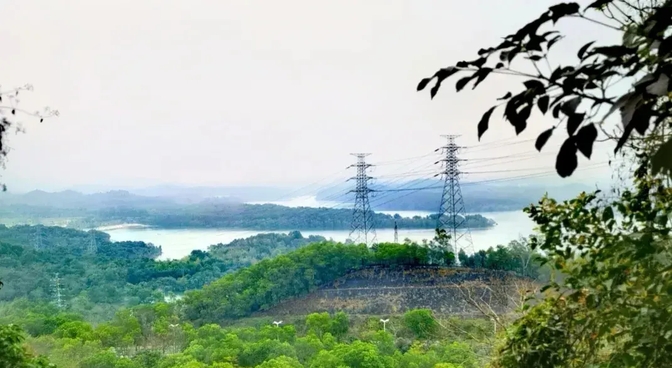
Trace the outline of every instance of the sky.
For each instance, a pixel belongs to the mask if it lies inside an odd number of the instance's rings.
[[[38,189],[55,190],[84,185],[136,187],[164,184],[193,185],[271,185],[296,186],[334,175],[349,175],[345,168],[355,161],[350,152],[368,152],[370,163],[381,163],[374,175],[393,177],[407,171],[430,172],[434,149],[444,144],[441,134],[461,134],[458,143],[468,147],[463,153],[471,159],[523,154],[526,160],[502,160],[465,180],[484,180],[554,169],[554,155],[563,137],[553,137],[545,154],[534,156],[534,141],[516,144],[514,129],[496,111],[484,139],[478,143],[476,124],[495,99],[510,90],[519,90],[522,80],[510,77],[489,79],[476,90],[457,94],[449,82],[434,100],[415,90],[419,80],[456,61],[476,59],[478,49],[498,43],[504,35],[512,33],[557,1],[537,0],[365,0],[313,0],[257,1],[201,0],[85,1],[15,0],[0,2],[0,43],[3,53],[0,83],[3,91],[30,82],[35,90],[21,95],[20,107],[32,111],[48,106],[58,109],[61,116],[40,123],[35,119],[20,117],[27,133],[10,136],[11,150],[1,179],[14,191]],[[553,62],[576,61],[576,51],[585,41],[617,42],[618,34],[594,24],[569,20],[559,25],[568,37],[559,44]],[[551,125],[539,115],[533,115],[528,128],[517,140],[531,140]],[[609,177],[608,167],[580,171],[573,179],[588,182]],[[606,162],[611,147],[601,146],[592,162]],[[421,159],[397,161],[425,155]]]

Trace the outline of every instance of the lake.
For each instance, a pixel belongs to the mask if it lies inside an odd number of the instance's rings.
[[[261,233],[278,233],[299,230],[304,236],[313,235],[321,235],[328,239],[343,242],[349,237],[349,230],[325,231],[290,229],[283,231],[243,230],[221,229],[168,229],[146,228],[116,228],[103,231],[109,233],[113,241],[143,241],[162,246],[163,253],[160,259],[174,259],[181,258],[187,255],[193,250],[206,250],[211,245],[219,243],[228,243],[236,239],[249,237]],[[517,239],[522,236],[527,236],[533,232],[534,224],[523,211],[480,213],[484,216],[492,219],[497,222],[496,226],[486,229],[471,230],[474,251],[482,250],[501,244],[506,244],[511,240]],[[428,240],[434,238],[434,229],[400,229],[398,231],[399,240],[402,241],[407,238],[414,241]],[[394,241],[394,229],[378,229],[375,236],[379,242]],[[392,215],[396,213],[403,217],[426,216],[429,212],[407,211],[379,211]]]

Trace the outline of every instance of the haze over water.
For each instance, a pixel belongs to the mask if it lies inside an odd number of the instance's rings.
[[[299,230],[304,236],[319,235],[341,242],[345,241],[349,235],[349,230],[305,230],[297,229],[275,230],[190,229],[123,228],[105,231],[110,234],[113,241],[143,241],[162,246],[163,253],[160,259],[172,259],[184,257],[194,250],[207,250],[210,245],[221,243],[228,243],[236,239],[245,238],[262,233],[279,233]],[[488,229],[471,230],[474,251],[482,250],[499,245],[505,245],[510,241],[533,233],[534,224],[522,211],[516,211],[480,213],[484,216],[493,219],[498,225]],[[400,228],[398,234],[400,242],[407,238],[413,241],[431,240],[434,236],[434,229],[406,229]],[[273,202],[276,204],[294,207],[332,207],[336,204],[317,201],[314,197],[301,197],[282,202]],[[378,242],[394,241],[394,229],[376,229],[376,238]],[[412,211],[379,211],[391,215],[396,213],[403,217],[426,216],[430,212]]]

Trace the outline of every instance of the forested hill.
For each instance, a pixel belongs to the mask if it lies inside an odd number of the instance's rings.
[[[88,320],[96,321],[110,318],[118,307],[161,301],[168,296],[181,294],[187,290],[197,289],[227,273],[249,266],[263,259],[283,254],[312,243],[326,241],[322,236],[303,237],[298,231],[287,234],[261,234],[245,239],[238,239],[228,244],[211,245],[209,252],[195,250],[188,256],[179,260],[161,261],[154,258],[160,254],[161,248],[142,242],[111,242],[108,234],[96,231],[86,232],[58,227],[34,226],[22,226],[10,227],[0,226],[0,280],[5,284],[0,293],[0,303],[27,298],[31,303],[54,302],[54,281],[58,274],[62,301],[69,310],[84,315]],[[91,244],[95,236],[96,251],[92,251]]]
[[[455,256],[451,253],[434,246],[427,247],[414,244],[400,244],[384,243],[370,249],[363,245],[348,245],[330,242],[321,242],[304,247],[285,255],[265,260],[226,276],[198,290],[187,292],[184,302],[186,318],[197,324],[218,323],[247,316],[253,313],[266,311],[284,301],[307,295],[323,286],[329,285],[349,273],[374,265],[389,267],[399,266],[416,267],[428,265],[450,267],[455,265]],[[510,271],[526,277],[538,277],[542,272],[542,257],[529,248],[518,242],[512,242],[509,246],[480,252],[470,257],[464,254],[458,255],[466,266],[483,269]]]
[[[263,230],[344,230],[350,228],[352,220],[352,209],[338,209],[303,207],[293,208],[270,204],[259,205],[241,204],[237,205],[219,204],[202,204],[168,212],[158,211],[146,211],[141,214],[127,214],[119,210],[113,211],[107,211],[90,220],[95,222],[112,221],[134,222],[164,228],[229,228]],[[393,228],[395,223],[401,228],[432,229],[436,227],[436,216],[432,216],[408,218],[376,213],[373,218],[376,228]],[[466,222],[461,226],[476,228],[482,228],[495,225],[493,221],[480,215],[469,215]]]
[[[352,210],[346,209],[301,207],[297,208],[268,204],[259,205],[209,201],[197,204],[150,207],[136,206],[128,204],[93,209],[67,207],[62,208],[16,204],[0,207],[0,220],[10,223],[34,223],[47,220],[51,224],[60,224],[67,223],[67,226],[82,229],[129,223],[138,223],[161,228],[227,228],[261,230],[343,230],[351,228]],[[394,228],[395,220],[400,228],[433,229],[437,222],[435,216],[407,218],[376,213],[373,218],[376,228]],[[474,228],[482,228],[495,225],[492,221],[480,215],[469,215],[463,226]]]

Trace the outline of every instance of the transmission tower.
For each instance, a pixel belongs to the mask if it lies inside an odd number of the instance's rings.
[[[394,243],[397,244],[398,244],[398,229],[396,220],[395,219],[394,226]]]
[[[54,278],[52,279],[54,296],[54,302],[56,306],[61,310],[64,306],[62,299],[61,286],[61,281],[58,273],[56,273]]]
[[[89,233],[90,233],[90,238],[89,243],[87,247],[87,253],[94,255],[97,253],[97,243],[95,235],[95,233],[92,229]]]
[[[357,157],[357,163],[348,168],[356,167],[356,176],[348,180],[356,180],[355,189],[348,192],[355,193],[355,198],[352,221],[351,230],[349,237],[356,243],[363,242],[369,246],[375,244],[376,237],[373,220],[373,213],[370,208],[369,195],[373,190],[369,188],[368,182],[373,178],[367,175],[367,169],[372,166],[366,163],[365,158],[371,154],[365,153],[351,154]],[[356,237],[352,239],[354,233]]]
[[[36,225],[36,231],[34,237],[34,241],[33,243],[35,250],[39,250],[43,249],[42,232],[42,226],[40,225]]]
[[[444,159],[438,161],[443,163],[441,173],[444,183],[441,201],[439,211],[437,218],[437,228],[445,230],[450,237],[451,250],[456,255],[461,250],[471,254],[473,246],[470,230],[463,226],[466,222],[466,212],[460,187],[459,180],[460,174],[458,152],[460,148],[455,142],[457,135],[443,135],[447,140],[447,145],[441,147]]]

